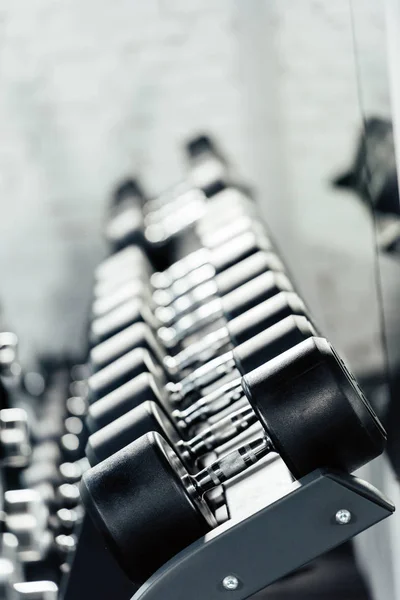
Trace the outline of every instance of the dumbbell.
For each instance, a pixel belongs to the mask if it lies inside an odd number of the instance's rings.
[[[227,259],[229,267],[230,254],[233,248],[226,245],[229,241],[249,231],[261,231],[259,217],[255,214],[253,205],[249,205],[250,201],[237,190],[228,189],[216,196],[213,202],[213,210],[209,207],[207,215],[198,223],[199,236],[202,248],[194,251],[171,267],[173,272],[180,273],[179,278],[186,276],[195,269],[202,267],[196,274],[197,281],[205,267],[215,263],[217,268],[224,268],[223,261]],[[150,265],[139,244],[135,251],[131,245],[121,250],[105,260],[95,271],[95,279],[99,282],[95,287],[95,294],[103,293],[109,289],[111,284],[116,285],[132,274],[134,267],[141,267],[146,271]],[[169,273],[162,271],[159,278],[160,286],[167,287],[164,284]],[[109,282],[103,281],[106,276],[116,280]],[[157,289],[157,273],[153,283]]]
[[[99,269],[98,282],[95,288],[96,299],[93,306],[93,315],[99,317],[117,307],[123,313],[122,305],[128,301],[134,302],[134,297],[143,297],[153,308],[161,304],[171,304],[175,301],[176,305],[159,314],[161,320],[166,317],[165,325],[171,324],[173,319],[211,297],[217,293],[226,294],[267,269],[283,270],[283,266],[276,256],[270,250],[270,243],[268,239],[254,228],[208,252],[209,261],[191,272],[189,276],[180,278],[173,283],[170,289],[156,289],[152,294],[148,286],[150,267],[146,258],[138,248],[125,249],[122,254],[133,258],[123,259],[118,269],[113,268],[115,257],[107,260]],[[96,319],[93,326],[95,330],[103,321]],[[187,295],[192,289],[192,296]],[[109,275],[115,271],[117,275]],[[127,271],[129,275],[128,281],[126,275]]]
[[[276,324],[243,344],[239,345],[234,353],[237,370],[237,377],[194,402],[188,407],[181,409],[176,408],[177,398],[174,405],[168,393],[168,389],[148,373],[143,373],[112,391],[89,407],[87,419],[88,428],[92,432],[102,428],[144,401],[151,400],[161,405],[167,413],[171,411],[176,427],[180,429],[182,434],[187,435],[193,425],[231,405],[243,397],[243,391],[241,385],[241,376],[245,374],[314,334],[315,330],[305,317],[296,317],[292,316]]]
[[[257,422],[256,414],[245,398],[233,406],[230,413],[221,417],[212,424],[208,425],[188,440],[183,439],[181,433],[161,406],[150,400],[145,401],[91,435],[86,446],[86,453],[90,466],[94,466],[129,444],[134,440],[151,431],[155,431],[162,435],[175,450],[188,469],[192,471],[197,459],[238,435]]]
[[[11,533],[6,532],[1,534],[0,541],[0,597],[4,600],[57,600],[58,596],[58,588],[56,584],[50,581],[24,581],[24,574],[17,554],[18,542],[17,538]]]
[[[174,421],[174,411],[169,418],[166,412],[154,402],[148,401],[140,404],[90,436],[86,448],[86,453],[92,465],[96,456],[102,460],[146,432],[157,431],[169,440],[184,461],[189,461],[201,455],[206,449],[210,450],[245,429],[256,421],[255,414],[245,398],[242,390],[240,377],[260,366],[269,360],[311,336],[315,335],[315,330],[305,317],[290,316],[236,348],[230,353],[238,375],[232,388],[242,397],[242,401],[234,399],[231,413],[212,425],[207,427],[189,441],[184,441],[180,438],[187,436],[189,424],[182,417]],[[227,386],[222,386],[222,390],[218,390],[218,395],[223,396]]]
[[[171,286],[179,279],[190,276],[193,271],[206,266],[215,264],[218,271],[233,265],[235,259],[230,257],[231,253],[236,254],[234,240],[243,240],[239,245],[239,250],[243,256],[249,255],[251,251],[245,247],[249,237],[253,231],[253,236],[264,237],[264,246],[267,246],[267,239],[259,224],[255,218],[246,217],[240,228],[236,226],[232,228],[230,221],[224,228],[218,228],[218,236],[209,236],[207,242],[202,242],[202,248],[194,251],[166,270],[161,272],[157,282],[157,274],[153,282],[156,290],[159,286],[165,288],[162,284],[170,274],[168,270],[172,269],[172,273],[180,273],[180,275],[171,281]],[[142,270],[146,276],[151,273],[151,264],[143,248],[137,245],[131,245],[107,258],[95,269],[95,296],[107,292],[107,280],[109,280],[108,286],[120,284],[128,277],[136,273],[136,278]]]
[[[257,222],[253,216],[245,215],[239,219],[235,219],[232,223],[231,221],[216,230],[206,231],[201,237],[201,247],[176,261],[164,271],[154,273],[151,277],[152,284],[157,290],[166,289],[181,281],[187,276],[197,270],[197,275],[196,279],[199,280],[198,272],[204,272],[204,268],[208,268],[214,264],[222,262],[223,258],[214,258],[217,248],[229,248],[226,243],[241,236],[241,234],[257,229]],[[228,261],[230,258],[230,248],[228,254]],[[222,257],[224,253],[220,250]]]
[[[132,244],[137,244],[141,246],[145,245],[143,207],[146,201],[144,193],[137,179],[127,179],[121,183],[113,193],[113,199],[105,228],[104,235],[106,240],[113,251],[116,252]]]
[[[167,379],[173,379],[186,368],[201,361],[216,355],[224,349],[241,344],[279,321],[292,314],[306,314],[306,309],[300,298],[293,292],[281,292],[233,319],[220,329],[213,332],[175,356],[167,356],[164,348],[155,337],[150,327],[143,323],[136,323],[98,345],[92,349],[89,355],[89,362],[93,373],[97,373],[110,366],[110,370],[90,380],[89,385],[92,401],[107,393],[102,387],[102,381],[107,388],[106,379],[111,377],[110,386],[114,387],[112,380],[114,372],[118,372],[119,365],[113,368],[111,364],[133,349],[142,348],[146,349],[158,364],[164,365]],[[121,378],[126,377],[127,381],[139,373],[133,368],[133,372],[129,374],[129,363],[123,361],[123,365],[127,366],[127,371],[121,370]],[[118,384],[118,374],[115,383]]]
[[[166,234],[163,239],[157,240],[161,242],[177,232],[168,227],[167,221],[172,212],[176,214],[175,230],[179,221],[181,230],[191,222],[186,223],[188,214],[192,220],[195,214],[201,214],[204,210],[205,198],[212,196],[225,185],[224,181],[227,173],[225,164],[221,156],[216,153],[212,144],[192,161],[188,182],[183,186],[178,186],[173,193],[167,193],[157,200],[146,200],[140,185],[136,179],[130,179],[123,182],[113,194],[113,200],[108,222],[105,229],[105,237],[113,249],[117,250],[130,243],[144,243],[145,219],[149,225],[149,239],[151,239],[151,223],[162,223]],[[165,202],[166,196],[170,199]]]
[[[174,347],[182,343],[185,338],[208,326],[213,326],[218,319],[229,320],[235,317],[281,291],[292,291],[290,282],[283,273],[268,271],[247,282],[221,297],[210,300],[175,322],[173,326],[165,327],[154,314],[150,307],[139,298],[132,299],[92,322],[91,327],[91,338],[93,343],[99,343],[121,331],[136,322],[146,322],[155,330],[162,343],[169,347]]]
[[[150,328],[143,323],[138,323],[131,326],[92,349],[89,356],[89,361],[94,374],[89,379],[88,385],[91,402],[103,396],[109,391],[139,374],[143,369],[141,365],[148,366],[143,370],[156,371],[161,376],[157,365],[164,365],[166,378],[173,378],[176,373],[197,360],[201,360],[204,353],[200,347],[198,353],[195,346],[191,356],[187,348],[185,356],[167,357],[161,345],[156,339]],[[213,335],[206,347],[207,356],[217,354],[220,349],[227,346],[238,345],[255,336],[277,322],[292,314],[302,314],[306,313],[304,305],[298,296],[292,292],[281,292],[232,320],[224,327]],[[142,357],[138,352],[129,358],[123,358],[126,354],[140,347],[148,352]],[[137,358],[138,362],[130,359]],[[147,353],[151,356],[147,360]]]
[[[269,251],[258,250],[249,256],[239,257],[237,263],[218,273],[215,277],[197,285],[189,285],[187,291],[181,294],[167,306],[160,307],[157,298],[157,292],[152,292],[148,281],[133,279],[116,288],[113,292],[95,299],[92,306],[92,314],[94,318],[99,318],[110,313],[111,311],[136,297],[141,298],[151,306],[157,319],[165,325],[172,325],[175,320],[194,309],[199,305],[218,295],[225,295],[236,288],[266,271],[283,271],[284,267],[276,255]]]
[[[146,434],[86,472],[81,483],[82,499],[88,511],[105,537],[108,546],[134,583],[141,584],[170,558],[213,528],[216,522],[204,495],[214,488],[241,473],[272,451],[278,452],[295,478],[300,478],[318,468],[333,468],[351,472],[380,454],[384,449],[385,431],[355,381],[326,339],[312,337],[244,376],[242,386],[265,431],[264,435],[220,458],[192,476],[168,443],[157,433]]]
[[[204,198],[200,200],[197,209],[191,213],[185,210],[180,214],[174,213],[169,217],[158,223],[149,225],[145,228],[145,237],[150,243],[150,247],[156,247],[161,243],[172,239],[189,227],[193,228],[197,236],[203,244],[202,238],[209,234],[218,232],[228,224],[249,215],[260,219],[255,206],[250,198],[235,188],[226,188],[220,190],[206,202]],[[199,194],[198,190],[189,194]]]
[[[140,246],[131,245],[118,252],[108,257],[96,268],[94,276],[95,280],[93,294],[95,298],[103,297],[112,293],[129,281],[148,281],[153,272],[153,267],[146,253]]]
[[[167,382],[166,387],[170,394],[170,401],[181,403],[187,396],[208,386],[229,373],[237,373],[243,375],[253,370],[271,358],[283,352],[309,336],[317,335],[315,329],[304,316],[289,316],[262,332],[254,336],[230,350],[201,365],[178,382]]]
[[[146,215],[153,213],[159,214],[163,209],[169,212],[174,211],[183,204],[183,208],[188,208],[181,195],[193,189],[201,189],[206,191],[210,188],[213,188],[216,182],[223,180],[226,176],[228,164],[213,140],[208,135],[202,135],[189,140],[185,145],[185,152],[189,165],[189,171],[185,180],[173,186],[156,197],[148,200],[144,205],[144,211]]]
[[[4,494],[4,520],[6,530],[15,535],[18,540],[18,545],[17,552],[20,561],[29,563],[41,560],[45,555],[47,551],[51,540],[49,532],[47,528],[48,514],[48,509],[42,497],[37,491],[30,489],[18,489],[14,490],[7,490]]]
[[[0,410],[0,465],[3,467],[20,468],[28,465],[31,458],[32,450],[28,425],[28,416],[25,410],[20,408],[5,408]]]
[[[94,292],[96,300],[93,309],[94,316],[99,316],[114,306],[121,303],[139,291],[143,294],[146,288],[149,301],[155,306],[169,304],[185,293],[219,275],[260,250],[268,251],[270,258],[274,256],[271,252],[271,244],[267,237],[255,226],[250,229],[210,250],[208,254],[209,261],[190,272],[173,283],[168,290],[164,288],[158,289],[151,284],[151,266],[141,249],[137,247],[132,247],[121,252],[122,256],[115,267],[115,255],[100,266],[96,275],[97,283]],[[229,285],[229,275],[225,275],[221,282],[231,290],[235,284],[235,280]],[[254,269],[249,261],[246,268]],[[234,277],[234,270],[230,270],[230,277]],[[147,288],[139,285],[141,281]],[[282,268],[280,262],[277,268]]]

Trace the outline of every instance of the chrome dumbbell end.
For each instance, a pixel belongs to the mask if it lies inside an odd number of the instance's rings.
[[[13,587],[16,594],[15,596],[15,600],[58,600],[58,587],[53,581],[35,581],[33,582],[28,582],[16,583]]]
[[[6,490],[4,497],[5,527],[10,533],[14,534],[18,541],[18,548],[17,552],[20,561],[28,563],[41,560],[46,553],[51,543],[51,534],[47,528],[49,516],[49,511],[42,497],[38,491],[31,489]]]
[[[15,408],[3,409],[0,412],[0,453],[2,466],[19,468],[26,467],[29,463],[32,451],[30,442],[28,424],[28,417],[25,409]]]

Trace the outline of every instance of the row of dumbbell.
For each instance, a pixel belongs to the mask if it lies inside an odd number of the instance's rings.
[[[81,418],[86,409],[78,381],[73,384],[73,395],[63,402],[49,389],[45,396],[45,400],[35,407],[28,401],[29,418],[25,409],[15,407],[9,400],[10,394],[1,385],[0,440],[0,460],[3,474],[18,471],[2,486],[5,491],[3,508],[5,535],[3,567],[7,567],[2,583],[3,597],[17,598],[22,592],[24,597],[53,598],[55,586],[52,582],[37,582],[20,584],[27,565],[31,576],[41,565],[58,580],[70,553],[74,551],[76,543],[75,532],[83,517],[82,508],[79,503],[79,494],[76,484],[86,466],[81,458],[85,440],[85,429]],[[17,339],[13,333],[1,333],[0,338],[0,375],[13,389],[13,395],[20,395],[22,379],[19,364],[16,359]],[[7,549],[9,540],[15,550],[12,558]],[[28,420],[35,422],[32,432],[28,427]],[[109,224],[113,232],[118,218]],[[135,228],[128,228],[130,235],[136,235]],[[140,224],[140,236],[143,241],[143,226]],[[128,185],[131,198],[132,185]],[[127,206],[130,213],[133,206]],[[122,218],[126,223],[126,214]],[[59,396],[59,389],[54,392]],[[127,186],[124,186],[126,196]]]
[[[76,531],[83,518],[83,510],[81,506],[78,484],[87,465],[84,451],[87,438],[84,417],[86,410],[86,403],[80,389],[82,375],[80,367],[69,368],[69,364],[56,365],[42,400],[33,437],[33,448],[30,463],[23,473],[21,478],[24,486],[31,494],[38,495],[46,515],[44,532],[38,533],[36,543],[40,542],[39,560],[52,571],[57,582],[61,579],[65,566],[76,547]]]
[[[237,188],[227,186],[208,195],[196,217],[189,217],[201,247],[173,264],[162,272],[155,273],[142,245],[128,244],[101,264],[95,275],[90,361],[92,373],[88,381],[88,427],[91,432],[86,453],[93,467],[85,474],[82,488],[84,501],[106,537],[108,544],[131,579],[140,584],[168,559],[216,525],[215,506],[209,492],[276,450],[297,478],[317,468],[328,466],[352,471],[383,451],[384,431],[353,378],[327,341],[318,336],[299,297],[295,294],[260,220],[254,203]],[[167,221],[183,200],[171,197],[145,207],[147,227]],[[255,430],[246,443],[225,454],[223,445],[254,424]],[[199,463],[212,450],[221,456],[201,469]]]
[[[40,374],[24,373],[18,359],[18,338],[13,332],[1,332],[0,337],[0,466],[1,488],[0,577],[0,597],[9,600],[56,600],[58,593],[57,585],[52,581],[41,579],[42,573],[36,570],[36,565],[43,559],[45,549],[49,546],[48,513],[42,498],[38,492],[24,487],[24,475],[30,467],[33,455],[34,437],[32,433],[32,418],[38,398],[34,392],[34,382],[41,378]]]

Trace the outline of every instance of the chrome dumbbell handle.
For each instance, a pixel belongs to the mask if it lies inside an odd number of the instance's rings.
[[[215,461],[193,476],[189,476],[190,481],[194,486],[199,495],[203,495],[217,486],[223,484],[228,480],[241,473],[265,456],[274,450],[272,443],[268,436],[264,436],[246,444]]]
[[[220,387],[206,396],[197,401],[187,408],[183,410],[172,410],[172,416],[183,429],[189,427],[198,422],[205,419],[209,416],[217,413],[239,400],[243,398],[244,394],[241,384],[241,378],[237,378]]]
[[[178,374],[198,362],[204,362],[213,356],[231,342],[228,330],[224,327],[219,329],[208,334],[173,356],[169,356],[165,357],[164,362],[167,369],[173,374]]]
[[[211,425],[207,427],[188,441],[183,440],[179,440],[176,445],[177,452],[188,459],[197,458],[211,451],[226,442],[232,439],[252,425],[257,422],[257,418],[252,408],[247,404]]]
[[[207,386],[223,376],[235,370],[236,366],[231,350],[207,362],[185,377],[178,383],[169,382],[166,387],[171,394],[172,401],[179,401],[194,391]]]

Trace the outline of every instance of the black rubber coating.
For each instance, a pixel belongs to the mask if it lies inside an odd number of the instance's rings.
[[[139,181],[135,178],[127,178],[119,184],[113,193],[112,202],[114,206],[127,203],[133,204],[142,209],[144,204],[146,200],[143,189],[141,186]]]
[[[215,276],[215,281],[220,296],[223,296],[232,291],[243,284],[268,271],[275,271],[273,272],[283,271],[283,265],[276,255],[272,252],[258,251],[250,256],[238,262],[238,263]]]
[[[118,333],[131,325],[139,322],[146,323],[151,326],[156,327],[159,325],[149,307],[140,296],[125,303],[103,316],[93,320],[91,327],[91,333],[90,337],[92,345],[98,344]]]
[[[265,330],[286,317],[292,314],[297,314],[301,315],[306,314],[306,307],[298,295],[293,292],[282,292],[261,303],[240,315],[226,324],[227,329],[232,342],[233,346],[236,347]]]
[[[312,337],[246,375],[242,380],[245,393],[266,430],[275,448],[297,479],[318,468],[335,468],[351,472],[378,456],[384,450],[386,435],[383,427],[354,379],[325,338]]]
[[[142,373],[148,372],[161,379],[164,374],[160,365],[156,363],[151,355],[146,349],[138,347],[125,354],[88,378],[88,398],[89,404],[92,404],[101,398]]]
[[[155,360],[161,364],[165,355],[165,350],[158,342],[150,327],[145,323],[141,322],[132,325],[92,348],[89,357],[92,372],[98,371],[125,354],[131,350],[140,347],[148,350]]]
[[[163,388],[151,374],[143,373],[132,380],[131,380],[105,396],[90,406],[87,415],[87,425],[91,434],[107,425],[141,403],[151,399],[162,406],[167,407],[165,393]]]
[[[179,433],[161,407],[152,401],[147,401],[134,408],[111,423],[96,432],[89,437],[86,449],[86,455],[92,467],[140,437],[145,434],[154,431],[162,435],[173,448],[181,438]]]
[[[232,353],[237,367],[240,373],[244,375],[248,373],[308,338],[316,335],[315,330],[306,317],[297,315],[291,315],[282,320],[233,349]]]
[[[225,318],[229,321],[271,297],[282,291],[292,291],[292,287],[287,277],[282,273],[275,273],[270,271],[261,275],[237,288],[228,294],[221,298],[221,305]]]
[[[260,250],[271,250],[271,243],[267,236],[259,233],[255,233],[253,230],[249,230],[233,239],[231,239],[219,246],[210,250],[210,262],[214,267],[217,274],[232,266],[238,262]]]
[[[210,136],[203,134],[190,139],[186,142],[184,146],[186,154],[190,160],[196,159],[201,156],[201,157],[209,155],[218,155],[214,142]]]
[[[167,443],[157,434],[153,432],[138,439],[85,473],[81,485],[81,496],[87,511],[105,538],[108,547],[131,580],[139,586],[160,567],[177,553],[201,537],[216,524],[205,503],[200,500],[192,500],[186,491],[181,480],[187,473],[186,469]]]

